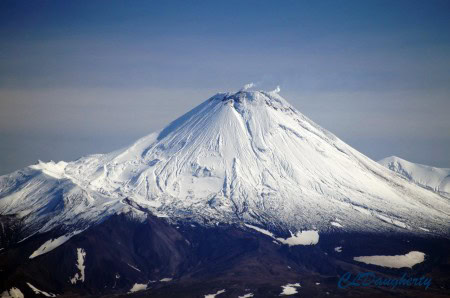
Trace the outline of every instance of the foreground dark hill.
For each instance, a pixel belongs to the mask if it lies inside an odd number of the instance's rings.
[[[299,283],[301,287],[296,288],[300,297],[447,297],[450,290],[450,240],[440,238],[426,238],[401,234],[381,235],[340,232],[329,234],[322,234],[317,245],[291,246],[277,243],[270,237],[245,226],[220,225],[216,227],[204,227],[193,224],[169,224],[165,220],[151,216],[143,222],[131,219],[126,215],[116,215],[76,236],[48,253],[29,260],[30,256],[46,238],[59,236],[56,232],[33,236],[22,242],[13,244],[0,254],[0,289],[19,288],[26,298],[35,296],[28,283],[49,295],[54,294],[63,297],[78,297],[82,296],[101,297],[202,297],[225,290],[219,297],[236,297],[251,293],[256,297],[276,297],[283,292],[282,286]],[[339,278],[347,272],[356,273],[374,271],[377,275],[399,278],[405,273],[409,276],[427,276],[433,278],[427,291],[423,286],[400,287],[394,290],[389,287],[351,287],[343,290],[338,287]],[[410,268],[393,269],[356,262],[352,257],[368,255],[389,255],[404,254],[416,250],[426,253],[425,261]],[[82,271],[76,265],[80,248],[85,254],[83,265],[83,281],[79,279],[73,284],[71,280]],[[129,294],[136,283],[148,289]],[[277,231],[278,235],[288,236],[286,231]]]

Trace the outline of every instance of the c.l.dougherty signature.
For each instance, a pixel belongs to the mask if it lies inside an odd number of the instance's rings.
[[[424,287],[426,291],[431,285],[432,278],[430,277],[423,276],[419,278],[415,277],[410,277],[405,273],[399,278],[390,278],[386,277],[378,276],[373,272],[366,272],[354,274],[347,272],[343,275],[342,275],[337,284],[339,288],[344,289],[352,287],[389,287],[392,289],[399,287],[409,287],[413,286],[420,287]]]

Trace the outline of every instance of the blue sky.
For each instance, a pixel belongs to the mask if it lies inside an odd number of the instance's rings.
[[[0,175],[41,160],[71,160],[87,154],[112,151],[162,127],[175,118],[217,92],[237,90],[246,83],[255,82],[260,89],[272,89],[277,85],[281,86],[281,94],[299,110],[374,160],[395,154],[411,161],[450,168],[450,1],[411,1],[0,1]]]

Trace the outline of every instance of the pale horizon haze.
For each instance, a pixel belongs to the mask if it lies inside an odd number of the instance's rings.
[[[375,161],[394,154],[409,161],[450,169],[450,1],[138,1],[70,1],[0,1],[0,175],[6,174],[42,160],[69,161],[89,154],[110,152],[130,144],[139,138],[161,129],[173,120],[218,92],[237,91],[250,81],[256,84],[255,89],[271,90],[281,86],[281,95],[305,115]]]

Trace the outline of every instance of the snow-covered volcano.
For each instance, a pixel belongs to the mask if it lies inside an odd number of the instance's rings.
[[[383,231],[392,230],[419,233],[432,233],[448,235],[450,224],[450,202],[436,194],[413,184],[357,151],[301,114],[276,92],[246,91],[216,94],[160,131],[142,138],[127,148],[108,154],[86,156],[73,162],[39,163],[0,178],[0,214],[20,216],[30,233],[48,231],[63,223],[68,229],[79,230],[99,222],[116,213],[125,213],[138,217],[145,216],[146,212],[173,220],[187,220],[207,225],[222,223],[245,223],[292,230],[345,231]]]

